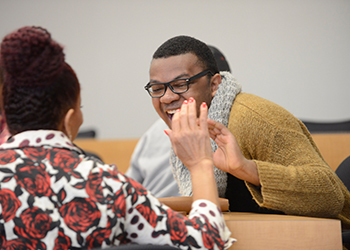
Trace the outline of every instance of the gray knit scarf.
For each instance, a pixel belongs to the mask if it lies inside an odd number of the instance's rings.
[[[209,109],[208,116],[211,119],[221,123],[227,127],[229,119],[230,113],[231,108],[234,100],[237,94],[241,92],[241,85],[237,83],[235,79],[231,73],[224,71],[220,72],[220,74],[222,76],[222,80],[216,93],[212,101]],[[183,196],[191,196],[192,194],[191,176],[189,171],[175,154],[172,148],[170,154],[170,161],[172,168],[172,172],[176,181],[177,181],[180,191]],[[218,188],[218,192],[220,197],[224,197],[226,189],[227,183],[227,173],[214,167],[214,172]],[[213,152],[215,152],[217,148],[217,144],[212,140],[211,141]]]

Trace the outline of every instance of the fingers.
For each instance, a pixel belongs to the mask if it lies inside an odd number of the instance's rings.
[[[221,138],[226,136],[230,136],[230,134],[231,132],[222,124],[213,120],[209,119],[207,119],[208,128],[209,132],[210,138],[217,142],[217,138]]]
[[[181,128],[180,123],[180,109],[178,109],[174,115],[172,121],[172,131],[180,131]]]
[[[176,143],[174,138],[173,131],[170,129],[165,129],[164,131],[165,133],[169,138],[174,150],[174,152],[176,152],[176,148],[175,143]]]
[[[178,131],[187,129],[191,130],[196,129],[197,126],[198,128],[197,109],[195,98],[191,97],[189,99],[184,101],[181,107],[181,110],[178,110],[174,115],[172,121],[172,130],[174,131]],[[201,108],[199,110],[200,112],[204,112],[201,116],[205,122],[202,122],[203,126],[205,123],[205,127],[207,127],[206,123],[207,113],[207,109],[206,104]]]
[[[164,131],[167,136],[168,136],[171,141],[173,137],[173,135],[172,130],[170,129],[165,129]]]
[[[208,125],[207,121],[208,109],[207,104],[204,102],[203,102],[200,107],[200,113],[199,120],[199,124],[202,129],[206,131],[208,130]]]
[[[189,101],[188,105],[188,121],[190,129],[194,130],[197,125],[197,117],[196,102],[193,97],[190,97],[188,101]]]
[[[224,125],[216,121],[209,119],[207,119],[208,128],[211,133],[216,133],[216,134],[218,133],[227,134],[229,131]]]
[[[180,113],[179,111],[180,119],[179,117],[180,121],[181,130],[187,129],[189,124],[188,117],[188,111],[189,113],[188,109],[189,107],[188,102],[189,104],[188,100],[185,100],[182,105],[181,108]]]
[[[208,128],[210,137],[214,140],[215,140],[217,135],[220,134],[220,130],[216,128],[216,124],[217,122],[213,120],[209,119],[207,119]]]

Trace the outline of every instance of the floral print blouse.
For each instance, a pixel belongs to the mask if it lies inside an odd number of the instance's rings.
[[[113,165],[108,165],[93,157],[84,155],[83,151],[73,145],[71,141],[60,131],[48,130],[39,130],[22,132],[12,137],[0,147],[0,243],[1,249],[63,249],[82,248],[89,249],[130,243],[145,244],[170,245],[183,249],[227,249],[235,240],[229,237],[231,233],[226,226],[220,209],[214,204],[205,200],[198,200],[194,202],[188,218],[179,214],[162,204],[137,182],[125,176]]]

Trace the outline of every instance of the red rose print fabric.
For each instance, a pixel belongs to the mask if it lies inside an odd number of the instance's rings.
[[[37,131],[27,131],[13,136],[0,146],[0,249],[70,249],[74,248],[92,249],[130,243],[143,244],[165,244],[175,246],[181,249],[227,249],[235,240],[230,237],[230,232],[226,226],[220,209],[211,202],[204,200],[194,201],[192,210],[188,218],[177,213],[162,204],[138,183],[119,172],[114,165],[107,165],[92,157],[87,156],[70,141],[61,131],[39,130]]]

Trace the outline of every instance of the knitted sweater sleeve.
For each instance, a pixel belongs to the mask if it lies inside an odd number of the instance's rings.
[[[334,172],[325,162],[305,126],[291,114],[276,104],[250,94],[240,94],[235,101],[230,114],[229,128],[236,138],[245,157],[254,160],[258,167],[261,187],[257,187],[249,183],[246,183],[255,200],[260,206],[282,211],[287,214],[323,217],[337,217],[343,209],[345,200],[344,196],[348,196],[346,189]]]

